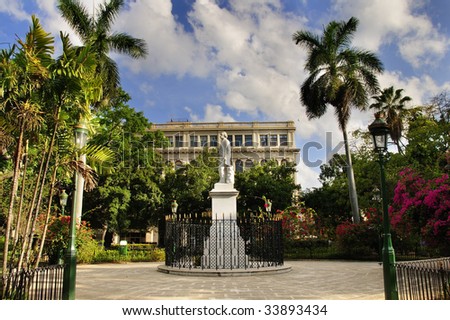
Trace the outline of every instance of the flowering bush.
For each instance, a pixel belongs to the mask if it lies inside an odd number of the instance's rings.
[[[336,229],[336,240],[338,249],[346,256],[352,258],[370,258],[378,255],[380,248],[380,231],[382,220],[382,216],[376,208],[368,208],[362,213],[363,219],[360,223],[356,224],[349,221],[339,224]]]
[[[51,263],[56,263],[58,258],[60,258],[63,251],[67,248],[69,239],[70,216],[62,216],[58,217],[52,216],[50,219],[47,231],[46,240],[45,252],[49,257]],[[77,261],[82,262],[90,262],[90,257],[94,255],[93,251],[98,248],[97,242],[93,238],[93,231],[85,221],[82,221],[76,232]]]
[[[400,178],[394,191],[394,197],[392,206],[388,209],[391,215],[391,222],[394,230],[402,237],[408,237],[415,236],[429,247],[437,249],[444,255],[450,255],[450,183],[448,173],[433,179],[425,179],[418,173],[412,169],[407,168],[399,173]]]
[[[315,211],[311,208],[306,208],[302,202],[297,206],[293,206],[288,208],[283,211],[279,210],[277,211],[277,215],[282,221],[283,236],[286,241],[294,240],[310,238],[316,238],[319,234],[316,222],[317,215]]]

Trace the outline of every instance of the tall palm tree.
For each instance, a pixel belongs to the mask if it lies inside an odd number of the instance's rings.
[[[402,153],[402,149],[400,145],[400,140],[402,136],[403,126],[403,115],[406,102],[413,100],[408,96],[402,96],[403,89],[398,89],[394,91],[394,87],[393,86],[383,89],[379,95],[371,97],[377,101],[369,106],[376,110],[385,114],[387,123],[390,129],[390,134],[391,138],[396,145],[399,153]]]
[[[147,54],[147,46],[144,40],[135,38],[125,33],[111,33],[113,22],[125,4],[125,0],[111,0],[103,4],[99,4],[97,12],[94,16],[90,15],[87,9],[77,0],[58,0],[58,7],[63,17],[75,31],[79,35],[85,46],[89,46],[95,55],[98,62],[97,67],[97,71],[104,80],[104,89],[103,96],[106,101],[114,95],[120,83],[120,79],[117,64],[107,55],[111,51],[125,54],[133,58],[144,58]]]
[[[337,22],[332,20],[325,28],[322,35],[317,35],[308,31],[298,31],[291,36],[295,43],[304,47],[308,52],[305,68],[309,75],[302,85],[300,94],[302,103],[306,106],[306,113],[309,119],[322,117],[326,112],[328,106],[332,106],[343,134],[346,155],[350,200],[354,222],[358,223],[360,219],[356,189],[347,134],[347,124],[353,107],[364,111],[368,103],[368,95],[375,94],[379,88],[376,74],[384,70],[381,62],[374,53],[351,47],[351,40],[359,22],[357,18],[353,17],[346,21]]]

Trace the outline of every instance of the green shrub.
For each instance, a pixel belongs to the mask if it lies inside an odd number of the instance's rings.
[[[97,241],[93,239],[86,239],[86,240],[80,243],[77,250],[77,259],[78,263],[93,263],[97,254],[101,251],[104,250],[99,247],[99,246]]]
[[[121,254],[117,249],[105,250],[100,250],[96,252],[95,256],[92,261],[92,263],[101,263],[110,262],[114,263],[125,262],[150,262],[165,261],[165,252],[163,249],[157,248],[153,245],[143,245],[144,250],[128,250],[128,253],[125,255]]]
[[[380,235],[378,229],[369,223],[363,222],[357,224],[346,222],[339,225],[336,230],[336,240],[337,248],[342,256],[346,258],[357,259],[376,259],[379,257],[380,249]]]

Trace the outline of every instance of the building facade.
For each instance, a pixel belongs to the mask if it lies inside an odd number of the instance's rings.
[[[178,168],[195,160],[206,148],[213,152],[218,146],[220,132],[226,132],[232,147],[232,163],[236,172],[241,172],[246,169],[273,159],[279,164],[292,163],[296,165],[300,149],[295,146],[295,125],[293,121],[275,122],[216,122],[204,123],[172,121],[164,124],[153,124],[150,130],[155,131],[161,130],[169,140],[169,146],[156,149],[166,161],[173,163]]]

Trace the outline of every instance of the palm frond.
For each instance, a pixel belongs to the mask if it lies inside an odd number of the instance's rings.
[[[109,47],[116,52],[128,55],[135,59],[142,58],[146,57],[148,53],[147,45],[145,41],[141,39],[135,38],[125,33],[115,33],[108,37]]]
[[[58,4],[57,6],[62,16],[76,32],[84,41],[88,40],[91,34],[92,30],[94,30],[91,17],[89,15],[88,11],[79,1],[75,0],[58,0]]]
[[[118,16],[120,10],[124,5],[124,0],[111,0],[104,4],[99,4],[98,17],[96,22],[96,26],[97,32],[108,34],[113,24],[114,19]]]
[[[68,168],[70,171],[75,172],[79,174],[84,178],[85,182],[84,188],[86,191],[90,191],[94,189],[97,185],[98,177],[96,173],[91,167],[80,160],[73,160],[66,163],[65,164]]]

